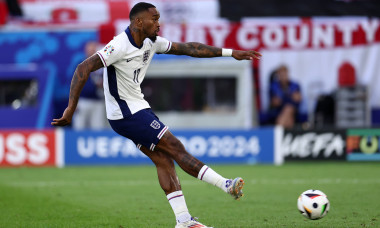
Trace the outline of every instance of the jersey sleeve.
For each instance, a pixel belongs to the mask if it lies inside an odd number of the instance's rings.
[[[123,48],[121,44],[121,42],[117,42],[116,38],[115,38],[109,42],[104,48],[98,51],[97,52],[97,53],[101,59],[105,67],[107,67],[111,65],[120,59],[123,55]]]
[[[156,53],[161,54],[167,53],[171,48],[172,42],[171,42],[164,38],[159,36],[157,36],[157,38],[155,42],[156,49]]]

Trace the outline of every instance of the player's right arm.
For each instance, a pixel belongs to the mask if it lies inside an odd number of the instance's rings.
[[[52,126],[64,126],[70,124],[79,99],[80,94],[85,84],[89,77],[90,73],[99,69],[104,66],[98,54],[95,54],[88,58],[78,65],[75,71],[71,82],[70,89],[69,101],[68,106],[65,110],[61,118],[57,119],[53,119]]]

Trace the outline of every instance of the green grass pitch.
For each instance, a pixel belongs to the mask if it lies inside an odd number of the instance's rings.
[[[198,217],[202,223],[218,228],[233,227],[303,227],[327,227],[336,228],[380,227],[380,163],[331,163],[319,162],[317,163],[292,163],[281,166],[261,165],[252,166],[244,165],[223,166],[219,165],[211,166],[218,172],[227,177],[243,176],[246,183],[244,188],[245,196],[239,201],[235,201],[228,195],[216,188],[189,176],[177,168],[188,207],[192,215]],[[132,228],[149,227],[175,227],[175,218],[163,192],[159,186],[154,166],[135,166],[101,167],[91,167],[45,168],[8,168],[0,169],[0,228],[25,227],[29,228],[38,227],[48,228],[61,227],[74,228],[97,227]],[[297,210],[296,204],[299,194],[308,189],[319,189],[327,194],[331,204],[331,210],[325,218],[313,221],[305,219]]]

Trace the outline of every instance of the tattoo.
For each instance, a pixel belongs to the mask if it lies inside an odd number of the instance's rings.
[[[88,79],[90,73],[103,67],[103,64],[100,58],[97,54],[95,54],[88,58],[78,65],[74,73],[71,83],[70,88],[69,103],[69,107],[70,107],[74,110],[76,108],[80,93],[82,90],[84,85]]]
[[[73,89],[74,91],[75,86],[78,84],[78,72],[77,74],[78,69],[76,69],[74,73],[74,75],[72,79],[70,87],[70,93],[69,97],[70,99],[74,99],[75,98],[74,93],[71,92]]]
[[[197,172],[199,172],[204,165],[203,163],[196,158],[189,154],[184,154],[184,155],[181,159],[181,161],[189,166],[191,166],[189,167]]]
[[[222,56],[222,49],[220,48],[215,47],[195,42],[183,43],[174,43],[173,41],[170,51],[169,50],[168,54],[182,55],[186,55],[194,57],[202,58],[217,57]]]

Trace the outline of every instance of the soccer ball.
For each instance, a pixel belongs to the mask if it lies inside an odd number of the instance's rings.
[[[298,209],[302,215],[309,219],[314,220],[323,218],[328,212],[330,208],[330,204],[328,199],[326,195],[322,191],[316,190],[308,190],[304,192],[298,197],[298,200],[297,205]]]

